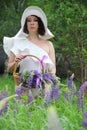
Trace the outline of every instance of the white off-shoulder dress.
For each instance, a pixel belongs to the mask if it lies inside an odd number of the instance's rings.
[[[18,54],[22,54],[24,55],[28,54],[33,55],[37,57],[38,57],[41,61],[42,59],[45,66],[45,70],[46,68],[49,72],[51,70],[54,65],[47,52],[45,51],[41,48],[30,41],[26,38],[22,38],[24,39],[16,39],[14,40],[14,44],[12,48],[9,50],[12,52],[16,55]],[[20,61],[20,72],[25,72],[27,70],[36,70],[41,71],[42,66],[41,65],[41,64],[36,58],[32,57],[27,57],[25,58]]]

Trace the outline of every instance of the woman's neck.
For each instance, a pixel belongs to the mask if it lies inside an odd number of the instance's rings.
[[[39,36],[37,35],[29,35],[28,37],[29,41],[30,41],[36,44],[40,44],[39,43],[41,40]]]
[[[32,41],[36,41],[40,39],[38,35],[34,34],[33,35],[29,34],[28,39]]]

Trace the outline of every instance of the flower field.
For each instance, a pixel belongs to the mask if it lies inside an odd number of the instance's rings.
[[[33,100],[31,100],[31,102],[26,103],[26,104],[16,98],[18,97],[16,91],[15,93],[15,88],[13,76],[9,75],[2,75],[4,76],[0,76],[0,130],[86,130],[87,128],[87,101],[86,92],[87,82],[85,82],[81,85],[79,87],[79,84],[74,81],[74,75],[72,75],[69,79],[62,83],[61,84],[61,79],[58,87],[58,92],[56,92],[56,89],[53,90],[50,97],[45,100],[44,99],[43,97],[38,97]]]

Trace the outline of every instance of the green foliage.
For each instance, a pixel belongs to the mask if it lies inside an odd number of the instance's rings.
[[[5,91],[7,89],[9,91],[9,95],[13,95],[15,90],[15,89],[14,85],[15,87],[14,82],[13,76],[9,75],[0,75],[0,91]]]
[[[84,47],[82,50],[82,54],[84,58],[84,62],[86,62],[87,64],[87,51]]]
[[[25,8],[26,4],[24,4],[28,1],[24,2],[26,1],[23,2],[22,0],[17,1],[19,0],[12,1],[14,0],[10,0],[8,1],[5,0],[1,2],[0,7],[1,12],[0,15],[1,19],[0,17],[0,23],[1,27],[0,25],[0,30],[2,30],[0,34],[0,44],[3,44],[3,37],[5,36],[9,36],[13,37],[18,31],[20,28],[20,23],[21,15]]]

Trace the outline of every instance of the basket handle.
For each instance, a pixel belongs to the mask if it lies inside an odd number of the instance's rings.
[[[15,80],[15,84],[18,85],[18,81],[17,81],[19,77],[17,73],[16,72],[16,71],[18,64],[22,59],[21,60],[17,60],[15,63],[13,71],[13,76]],[[23,59],[28,56],[30,57],[34,57],[35,58],[39,61],[41,61],[37,56],[28,54],[23,56],[25,57]],[[42,63],[40,62],[42,66],[42,70],[44,71],[44,67]]]

